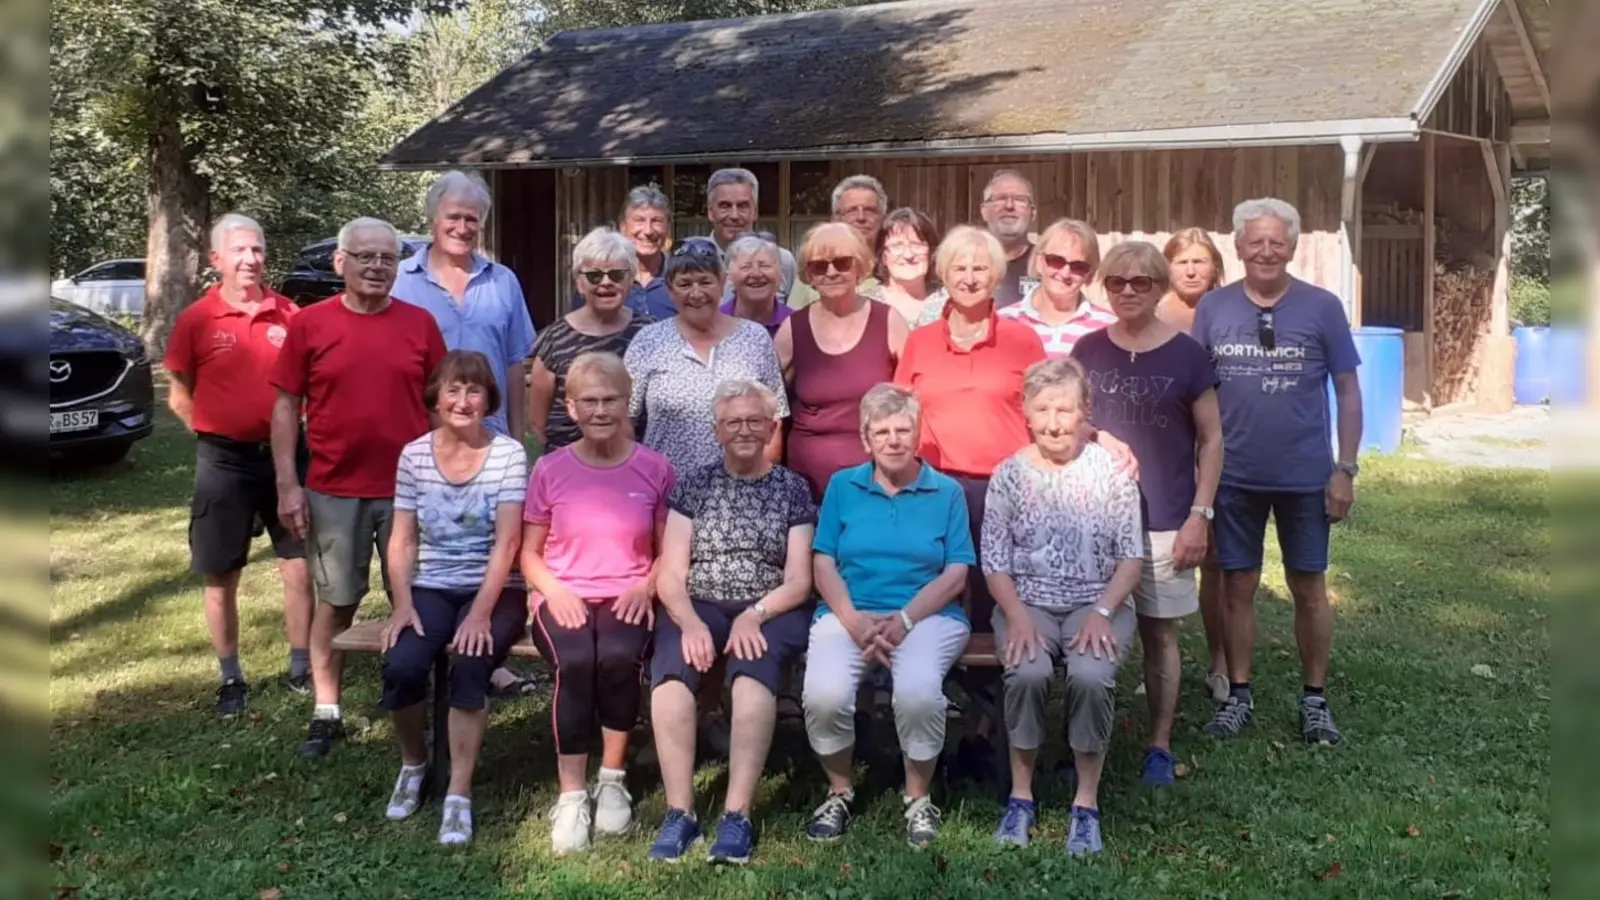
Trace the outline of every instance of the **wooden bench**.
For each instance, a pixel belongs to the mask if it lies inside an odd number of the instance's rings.
[[[994,722],[1004,722],[1000,704],[1001,692],[998,671],[1000,667],[992,634],[973,634],[949,676],[978,707],[977,711]],[[432,745],[433,760],[423,792],[425,797],[448,781],[449,654],[441,654],[434,662],[431,713]],[[385,621],[369,621],[356,624],[335,636],[332,643],[335,651],[378,654],[382,652],[381,635]],[[541,656],[529,636],[525,635],[510,649],[510,656],[533,659]],[[1007,765],[1003,743],[997,750],[1000,754],[999,767]],[[998,730],[1003,736],[1003,724]]]

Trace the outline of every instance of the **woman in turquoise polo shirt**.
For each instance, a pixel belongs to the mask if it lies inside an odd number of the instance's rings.
[[[823,842],[841,837],[851,819],[855,700],[861,678],[870,665],[888,666],[894,678],[893,709],[905,763],[907,839],[914,846],[925,847],[938,836],[941,815],[930,799],[930,783],[945,740],[946,701],[942,680],[965,647],[971,629],[958,601],[976,557],[962,485],[917,458],[920,406],[911,390],[881,383],[866,392],[860,406],[861,435],[871,461],[840,470],[831,477],[823,497],[814,543],[813,582],[823,601],[811,626],[803,698],[808,738],[827,775],[830,791],[808,826],[808,837]]]

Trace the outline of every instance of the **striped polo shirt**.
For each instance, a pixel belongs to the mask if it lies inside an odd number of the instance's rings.
[[[1083,299],[1076,313],[1064,323],[1050,324],[1044,320],[1035,304],[1039,296],[1038,291],[1032,291],[1021,302],[998,309],[999,316],[1019,321],[1031,327],[1039,337],[1044,346],[1047,356],[1053,358],[1068,355],[1078,340],[1091,333],[1103,329],[1117,320],[1115,313],[1095,305],[1087,298]]]

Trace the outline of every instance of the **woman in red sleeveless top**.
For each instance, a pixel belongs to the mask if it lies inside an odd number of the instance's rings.
[[[820,299],[784,320],[774,340],[790,393],[791,429],[787,444],[786,466],[804,477],[818,502],[835,471],[864,462],[868,456],[859,421],[860,400],[873,385],[891,381],[909,330],[903,318],[886,305],[859,295],[859,283],[872,272],[873,255],[852,228],[840,223],[825,223],[808,230],[797,253],[798,276],[818,293]]]

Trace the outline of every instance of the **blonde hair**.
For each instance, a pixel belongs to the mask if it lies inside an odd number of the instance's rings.
[[[1119,242],[1108,251],[1100,267],[1102,281],[1107,274],[1128,277],[1146,275],[1155,279],[1163,288],[1170,283],[1170,269],[1166,258],[1159,249],[1149,242],[1137,240]]]
[[[573,398],[581,382],[598,381],[615,388],[624,396],[632,395],[632,378],[620,356],[610,352],[590,351],[578,355],[568,366],[565,381],[565,394],[568,399]]]
[[[855,272],[858,282],[873,274],[875,262],[872,251],[853,228],[844,223],[831,221],[814,226],[806,232],[796,253],[797,276],[809,286],[809,280],[806,276],[807,267],[824,244],[843,243],[856,262]]]
[[[958,225],[951,229],[940,243],[935,255],[934,269],[941,283],[949,284],[948,272],[959,253],[975,251],[985,253],[990,257],[992,279],[990,287],[995,287],[1003,280],[1009,261],[1003,246],[997,238],[987,230],[968,225]]]
[[[1078,241],[1091,268],[1090,278],[1100,268],[1102,261],[1099,246],[1098,236],[1094,229],[1084,221],[1070,218],[1061,218],[1054,222],[1040,233],[1035,243],[1029,264],[1029,273],[1035,276],[1042,276],[1040,264],[1046,248],[1057,238],[1064,235],[1070,235]]]
[[[1224,260],[1220,251],[1206,230],[1199,227],[1188,227],[1178,231],[1171,236],[1163,248],[1163,255],[1169,264],[1180,255],[1197,246],[1202,247],[1206,250],[1213,264],[1213,272],[1211,281],[1204,290],[1209,291],[1220,286],[1224,275]]]

